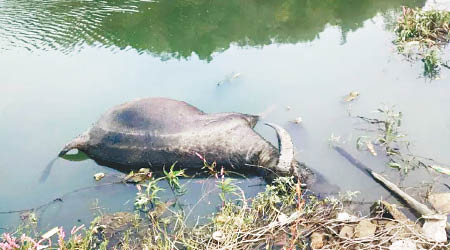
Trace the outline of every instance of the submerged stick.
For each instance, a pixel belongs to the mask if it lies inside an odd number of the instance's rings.
[[[385,178],[379,174],[373,171],[355,158],[351,155],[345,150],[341,147],[335,145],[334,149],[338,152],[364,173],[367,174],[378,182],[382,184],[386,189],[395,194],[399,197],[412,209],[418,214],[422,216],[427,216],[436,214],[435,212],[409,195],[403,191],[396,185]]]
[[[433,215],[436,213],[433,211],[425,205],[419,202],[409,195],[403,191],[396,185],[391,182],[379,174],[375,172],[371,171],[371,174],[374,179],[383,184],[387,189],[403,199],[407,204],[410,207],[415,211],[422,216],[428,216]]]
[[[346,150],[341,147],[337,146],[334,146],[334,149],[351,163],[360,170],[366,175],[370,177],[372,177],[371,172],[371,170],[361,162],[348,153]]]

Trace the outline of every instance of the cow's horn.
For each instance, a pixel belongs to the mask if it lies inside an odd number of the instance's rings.
[[[275,124],[271,123],[264,123],[267,125],[275,129],[275,130],[277,134],[279,150],[280,153],[277,166],[276,165],[276,170],[281,172],[284,173],[289,173],[291,169],[292,163],[294,159],[294,147],[290,136],[287,131],[283,128]]]

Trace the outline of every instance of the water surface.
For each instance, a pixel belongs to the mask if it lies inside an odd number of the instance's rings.
[[[443,79],[430,83],[421,78],[421,63],[409,63],[396,53],[392,41],[394,36],[390,28],[402,5],[423,7],[424,1],[379,0],[278,1],[152,1],[0,0],[0,165],[0,211],[16,210],[38,206],[79,188],[95,186],[63,197],[63,202],[58,202],[38,212],[40,228],[44,230],[56,225],[70,226],[89,222],[98,207],[103,207],[105,212],[132,210],[136,188],[132,185],[102,185],[108,181],[95,182],[92,177],[97,171],[112,175],[117,171],[98,165],[92,160],[74,162],[57,159],[47,182],[41,185],[38,181],[41,172],[67,142],[90,126],[110,107],[136,98],[162,96],[185,101],[207,112],[239,112],[264,115],[264,121],[275,122],[285,127],[292,136],[296,149],[296,158],[322,174],[342,190],[358,190],[362,192],[358,199],[368,201],[384,198],[393,200],[386,191],[352,166],[329,146],[330,135],[340,135],[346,147],[374,169],[388,174],[382,157],[374,158],[368,152],[357,153],[354,149],[355,138],[362,132],[354,129],[363,125],[347,113],[369,115],[382,104],[396,105],[396,109],[404,113],[403,129],[413,143],[412,150],[445,163],[450,163],[450,115],[446,107],[450,107],[450,82],[443,71]],[[190,181],[187,194],[179,199],[186,209],[196,208],[194,217],[215,211],[220,204],[213,179]],[[264,188],[259,178],[239,181],[249,198]],[[15,227],[20,221],[19,214],[0,214],[0,228]],[[276,138],[272,129],[259,125],[255,129],[275,145]],[[361,97],[350,105],[342,103],[342,98],[350,91],[360,91]],[[416,184],[426,178],[423,170],[412,174],[409,181]],[[196,205],[202,194],[212,190],[212,194],[200,204]],[[300,116],[304,123],[298,125],[288,122]]]

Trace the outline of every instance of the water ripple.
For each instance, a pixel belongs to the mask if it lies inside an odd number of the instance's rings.
[[[293,43],[309,42],[318,38],[320,33],[330,26],[338,26],[344,43],[348,33],[355,31],[364,26],[365,21],[383,13],[400,12],[403,5],[413,7],[423,5],[424,0],[357,0],[358,4],[347,0],[325,0],[321,1],[299,0],[232,0],[216,1],[206,0],[184,1],[112,0],[0,0],[0,51],[12,49],[24,49],[36,52],[54,50],[66,53],[76,52],[86,47],[98,47],[107,48],[113,51],[132,49],[139,53],[148,53],[162,57],[187,58],[196,53],[200,59],[211,60],[213,53],[224,51],[232,45],[259,47],[275,43]]]
[[[94,1],[72,0],[46,0],[42,1],[32,0],[4,0],[0,2],[0,51],[5,50],[9,50],[17,47],[32,51],[39,50],[45,51],[52,50],[57,50],[65,53],[69,53],[75,49],[86,44],[92,45],[97,41],[101,41],[106,48],[111,46],[108,38],[100,34],[102,23],[104,19],[114,13],[134,13],[139,12],[138,6],[132,1]]]

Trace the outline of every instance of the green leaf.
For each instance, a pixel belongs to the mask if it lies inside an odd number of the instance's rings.
[[[388,166],[392,168],[401,169],[402,168],[401,165],[395,162],[390,162],[389,161]]]

